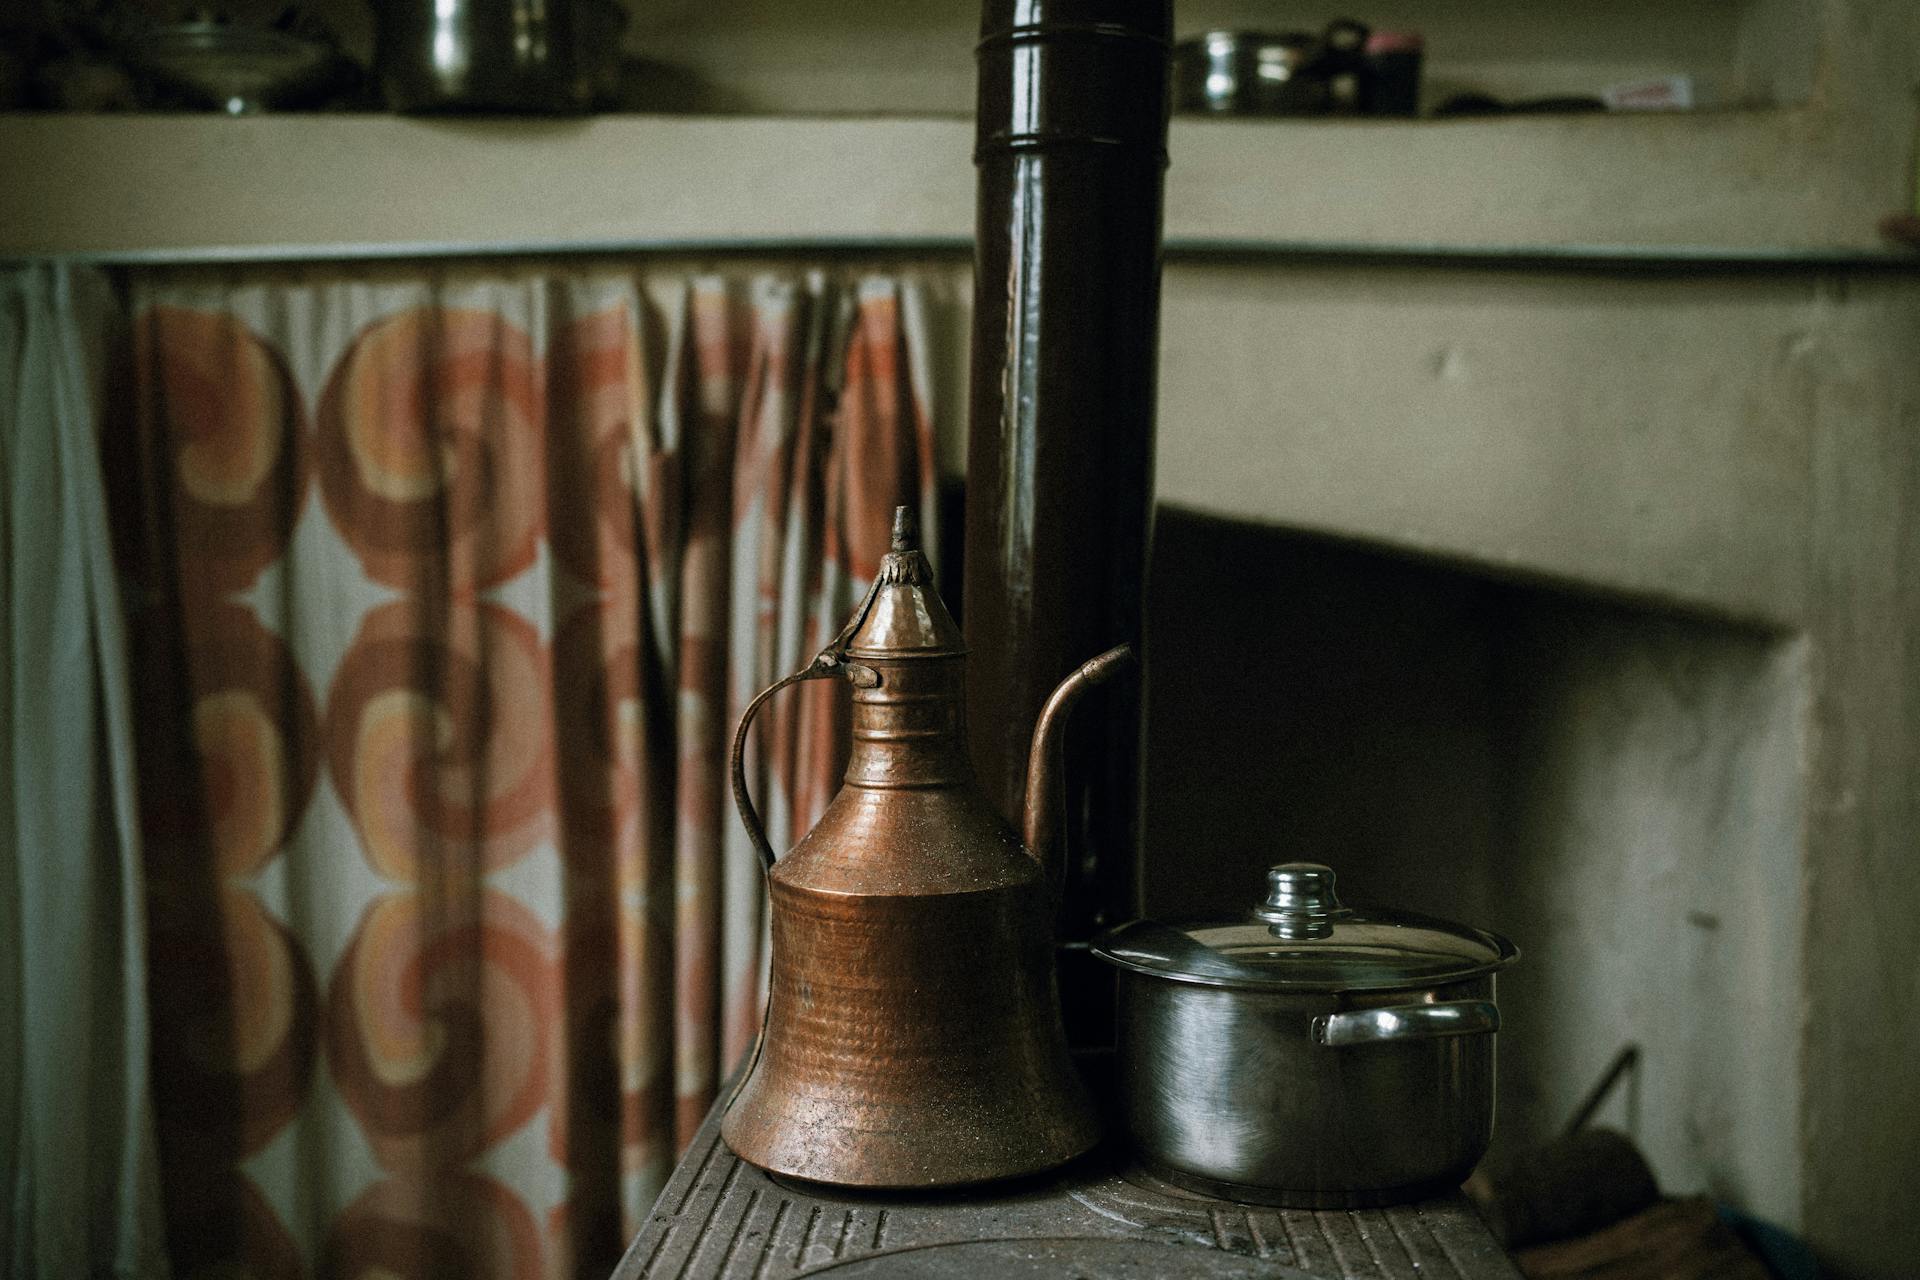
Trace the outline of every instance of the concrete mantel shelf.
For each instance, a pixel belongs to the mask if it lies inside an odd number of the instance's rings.
[[[414,119],[383,115],[189,116],[10,114],[0,116],[0,255],[200,259],[639,248],[789,247],[960,248],[972,234],[971,122],[947,117],[605,116],[565,121]],[[1590,253],[1685,258],[1885,256],[1873,226],[1900,184],[1889,174],[1886,193],[1814,175],[1850,171],[1829,116],[1806,108],[1653,116],[1572,116],[1443,121],[1174,121],[1165,231],[1172,250],[1472,253]]]

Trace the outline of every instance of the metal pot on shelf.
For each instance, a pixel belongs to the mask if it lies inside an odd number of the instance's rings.
[[[1495,1033],[1499,1026],[1494,975],[1519,955],[1511,943],[1492,933],[1408,913],[1347,908],[1336,897],[1330,868],[1297,861],[1270,869],[1267,896],[1242,920],[1179,927],[1145,920],[1123,925],[1096,939],[1093,954],[1121,969],[1118,1062],[1121,1112],[1137,1152],[1157,1174],[1192,1190],[1240,1201],[1315,1208],[1362,1207],[1423,1198],[1458,1186],[1484,1153],[1492,1130]]]
[[[1365,84],[1368,72],[1363,50],[1370,33],[1366,24],[1339,18],[1319,33],[1216,30],[1177,43],[1172,54],[1172,78],[1176,109],[1183,112],[1220,115],[1288,116],[1359,113],[1365,109]]]
[[[376,65],[387,104],[397,111],[561,114],[589,110],[608,98],[615,87],[621,36],[628,20],[625,10],[614,0],[393,0],[377,7]]]

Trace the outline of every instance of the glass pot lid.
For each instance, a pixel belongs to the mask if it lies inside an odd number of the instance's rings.
[[[1302,991],[1347,991],[1426,987],[1494,971],[1517,959],[1517,949],[1500,935],[1410,913],[1345,907],[1334,894],[1334,871],[1320,863],[1290,862],[1269,869],[1267,895],[1244,920],[1178,926],[1143,920],[1119,926],[1094,941],[1093,954],[1119,967],[1173,980],[1205,985]]]

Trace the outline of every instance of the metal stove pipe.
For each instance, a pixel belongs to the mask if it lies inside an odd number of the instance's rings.
[[[971,657],[968,719],[977,774],[1006,814],[1018,813],[1030,737],[1045,696],[1078,663],[1121,642],[1139,645],[1151,519],[1163,177],[1166,155],[1171,0],[985,0],[978,57],[976,260],[963,614]],[[1111,979],[1077,947],[1103,923],[1138,913],[1142,712],[1137,683],[1089,701],[1068,733],[1067,870],[1060,927],[1062,996],[1071,1038],[1087,1047],[1111,1042]]]

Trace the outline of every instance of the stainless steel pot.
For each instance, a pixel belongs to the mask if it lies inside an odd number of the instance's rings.
[[[377,6],[376,64],[388,106],[406,112],[456,112],[561,113],[585,110],[609,92],[627,15],[614,0],[391,0]]]
[[[1167,1180],[1235,1200],[1300,1207],[1349,1207],[1404,1202],[1458,1186],[1485,1152],[1493,1121],[1495,972],[1518,957],[1513,944],[1493,934],[1405,913],[1354,910],[1338,903],[1331,869],[1307,862],[1272,867],[1267,898],[1244,921],[1180,927],[1139,920],[1096,939],[1093,953],[1121,969],[1119,1072],[1124,1120],[1139,1154]]]
[[[1172,55],[1172,83],[1176,110],[1189,113],[1272,116],[1356,113],[1361,110],[1366,67],[1362,50],[1370,32],[1366,25],[1343,18],[1330,24],[1323,33],[1216,30],[1176,43]]]

